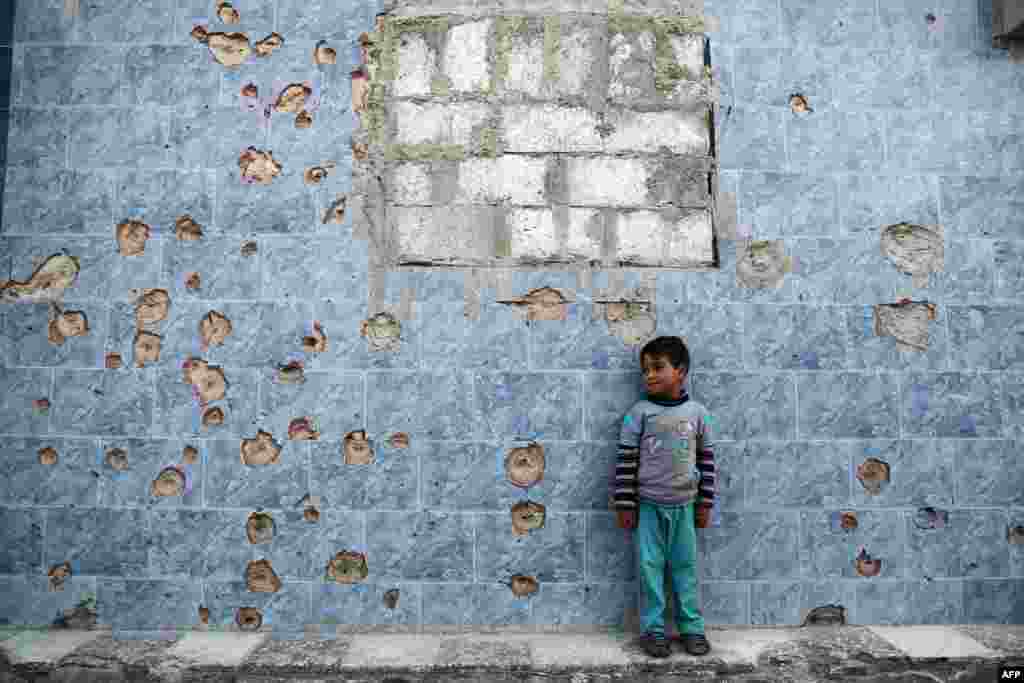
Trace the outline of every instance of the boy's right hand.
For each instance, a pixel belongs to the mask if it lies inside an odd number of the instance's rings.
[[[618,510],[617,515],[619,527],[623,529],[631,530],[636,528],[637,522],[636,511],[632,510]]]

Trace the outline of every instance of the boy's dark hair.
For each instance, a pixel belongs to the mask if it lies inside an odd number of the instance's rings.
[[[661,356],[666,357],[675,369],[683,368],[688,375],[690,364],[690,359],[688,350],[682,339],[677,336],[660,336],[647,343],[642,349],[640,355],[641,363],[644,356]]]

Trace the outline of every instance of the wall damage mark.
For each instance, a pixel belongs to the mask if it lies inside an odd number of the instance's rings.
[[[929,506],[919,508],[914,518],[914,523],[917,528],[922,530],[939,529],[945,528],[949,523],[949,516],[947,511],[939,510]]]
[[[47,258],[43,264],[36,269],[28,280],[24,282],[12,280],[6,281],[0,288],[0,301],[8,303],[18,302],[33,303],[56,301],[62,297],[66,289],[74,283],[80,270],[78,258],[64,254],[54,254]]]
[[[274,571],[269,561],[264,559],[249,562],[246,569],[246,580],[248,591],[255,592],[275,593],[279,591],[282,585],[281,581]]]
[[[228,24],[235,24],[240,22],[240,15],[237,9],[234,8],[230,2],[223,0],[218,5],[216,9],[216,13],[221,22]]]
[[[872,558],[868,553],[865,547],[861,546],[855,562],[855,566],[857,574],[863,577],[872,577],[877,576],[880,572],[882,564],[882,560],[877,558]]]
[[[33,409],[35,413],[46,416],[49,413],[50,403],[45,397],[41,399],[37,399],[33,401]]]
[[[522,598],[536,593],[539,589],[539,583],[535,578],[528,576],[516,574],[512,576],[508,585],[516,598]]]
[[[243,86],[240,92],[241,97],[246,98],[258,98],[259,94],[258,86],[254,83],[250,82]]]
[[[942,271],[944,264],[944,228],[940,225],[921,225],[905,223],[900,223],[884,227],[881,236],[881,253],[891,261],[899,271],[912,276],[914,287],[923,288],[928,286],[929,273]]]
[[[327,338],[319,321],[313,321],[311,334],[303,337],[302,341],[303,351],[307,353],[321,353],[326,351],[328,342]]]
[[[118,369],[122,367],[123,362],[119,352],[109,352],[105,354],[104,367],[107,369]]]
[[[136,256],[144,254],[146,243],[150,236],[150,226],[138,220],[131,219],[116,225],[116,239],[118,243],[120,256]]]
[[[357,551],[342,551],[337,553],[335,557],[329,560],[326,570],[325,578],[340,583],[352,584],[363,581],[369,573],[365,554]]]
[[[280,113],[294,113],[298,115],[295,121],[296,127],[301,129],[311,127],[313,119],[306,109],[308,99],[313,93],[312,88],[306,83],[291,83],[284,88],[278,96],[273,106],[274,110]]]
[[[203,237],[203,233],[202,226],[195,222],[190,214],[185,214],[176,219],[175,231],[177,239],[183,241],[197,241]]]
[[[242,463],[249,466],[275,464],[279,461],[281,446],[275,442],[271,433],[259,430],[257,436],[251,439],[242,439],[240,449],[240,455]]]
[[[333,162],[328,162],[321,165],[311,167],[306,169],[304,173],[304,182],[309,185],[314,185],[318,184],[329,175],[329,171],[337,165]]]
[[[255,182],[261,184],[270,184],[275,176],[281,173],[282,167],[272,156],[272,152],[259,150],[251,145],[239,157],[239,166],[242,178],[247,182]]]
[[[271,56],[273,51],[283,46],[284,40],[282,36],[275,32],[273,32],[254,45],[255,52],[257,56],[263,58]]]
[[[275,379],[276,383],[291,385],[302,384],[305,382],[303,362],[298,360],[293,360],[284,365],[279,366],[276,372]]]
[[[321,40],[315,45],[313,58],[315,65],[336,64],[336,51],[327,45],[325,40]]]
[[[208,625],[209,621],[209,609],[204,606],[199,606],[198,611],[199,619],[201,624]]]
[[[792,259],[784,253],[784,243],[780,240],[757,240],[753,241],[740,241],[736,264],[737,286],[747,288],[781,288],[786,273],[792,272]]]
[[[360,114],[367,110],[369,103],[369,81],[367,75],[360,69],[356,69],[350,72],[351,82],[351,106],[353,113]]]
[[[48,573],[49,581],[49,592],[63,591],[65,587],[64,582],[72,577],[72,568],[70,562],[65,562],[51,567]]]
[[[214,407],[206,410],[203,415],[202,420],[203,427],[213,427],[223,425],[225,417],[223,410],[219,407]]]
[[[936,305],[931,303],[912,302],[907,298],[896,304],[879,304],[874,306],[874,331],[877,336],[893,336],[896,340],[896,348],[900,351],[926,351],[928,347],[928,322],[936,318]]]
[[[858,525],[858,521],[855,512],[848,512],[837,512],[832,514],[832,527],[834,531],[852,531],[857,529]]]
[[[89,331],[88,319],[83,311],[62,311],[59,305],[54,302],[50,302],[50,320],[48,326],[48,341],[52,344],[58,346],[63,345],[66,338],[86,335]]]
[[[57,463],[58,459],[58,453],[53,447],[48,446],[38,450],[38,457],[39,463],[43,465],[53,465]]]
[[[270,543],[275,536],[276,526],[273,519],[270,514],[262,512],[257,512],[249,515],[246,525],[246,532],[248,540],[252,544]]]
[[[183,462],[187,464],[192,464],[197,463],[199,454],[196,448],[190,445],[188,445],[183,448]]]
[[[194,395],[198,396],[200,406],[204,406],[213,401],[224,399],[227,384],[223,369],[219,366],[211,366],[205,361],[192,356],[182,364],[184,381],[192,386]]]
[[[831,604],[813,608],[807,612],[801,624],[801,627],[812,626],[823,626],[846,625],[846,610],[843,606]]]
[[[1024,525],[1008,526],[1007,533],[1007,542],[1014,545],[1024,545]]]
[[[241,245],[240,252],[243,257],[250,257],[256,255],[258,252],[258,246],[256,242],[251,240],[248,240]]]
[[[890,480],[890,468],[889,464],[874,457],[868,457],[863,464],[857,466],[856,475],[866,492],[870,495],[879,495],[881,491],[883,484],[888,484]]]
[[[526,310],[526,319],[529,321],[546,320],[544,321],[565,320],[567,315],[567,306],[573,302],[556,289],[547,286],[531,290],[524,296],[518,298],[502,300],[497,300],[497,303],[515,306],[514,311],[521,314],[523,306]]]
[[[359,465],[372,464],[374,461],[374,452],[372,446],[372,442],[367,438],[365,430],[359,430],[347,433],[343,441],[343,451],[344,461],[346,465]]]
[[[389,445],[394,448],[404,449],[408,448],[410,443],[408,434],[401,432],[399,432],[392,435],[389,441]]]
[[[291,420],[288,429],[288,436],[289,440],[318,440],[320,436],[320,431],[315,417],[311,416],[304,416]]]
[[[347,200],[347,195],[343,194],[339,194],[336,198],[326,210],[322,220],[322,224],[335,223],[340,224],[344,222]]]
[[[185,473],[176,467],[167,467],[162,470],[156,479],[153,480],[151,487],[151,495],[158,497],[172,497],[181,495],[185,491],[186,483],[186,477]]]
[[[530,531],[543,528],[546,516],[546,509],[544,505],[530,501],[522,501],[512,506],[511,510],[512,526],[512,532],[514,536],[524,536],[528,535]]]
[[[140,328],[163,321],[167,317],[171,298],[165,289],[146,289],[141,292],[136,289],[132,289],[129,294],[135,298],[136,314],[136,327]]]
[[[191,37],[209,48],[211,54],[216,62],[229,68],[237,68],[246,61],[251,51],[248,35],[244,33],[229,33],[219,32],[209,33],[202,25],[196,25],[191,32]]]
[[[233,329],[232,324],[223,314],[215,310],[210,310],[201,321],[199,326],[199,330],[202,341],[202,347],[204,351],[211,345],[219,346],[223,344],[227,336],[231,334]]]
[[[186,290],[197,291],[201,288],[201,275],[197,272],[193,271],[186,274],[185,283]]]
[[[159,361],[162,345],[162,337],[155,333],[143,330],[137,331],[133,341],[133,351],[135,367],[144,367],[148,363],[155,363]]]
[[[505,470],[508,481],[514,486],[522,488],[528,488],[538,483],[543,479],[545,468],[545,456],[544,447],[536,442],[531,442],[528,446],[512,448],[505,458]]]
[[[396,610],[400,595],[400,590],[396,588],[390,589],[383,594],[383,602],[388,609]]]
[[[381,312],[362,322],[361,326],[360,335],[366,338],[369,344],[369,351],[373,352],[390,351],[400,351],[401,324],[390,312]]]
[[[124,449],[115,447],[108,449],[105,453],[105,460],[106,464],[116,471],[120,472],[129,469],[128,454]]]
[[[307,494],[297,504],[304,507],[304,518],[307,522],[316,523],[319,519],[319,511],[317,507],[320,503],[320,497]]]
[[[808,101],[805,96],[795,93],[790,96],[789,101],[792,111],[797,114],[802,114],[811,113],[814,111],[809,105]]]
[[[259,609],[250,607],[242,607],[237,610],[235,622],[239,629],[244,632],[255,632],[262,626],[262,616]]]

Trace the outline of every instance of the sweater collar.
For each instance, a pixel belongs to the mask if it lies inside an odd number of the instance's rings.
[[[672,407],[681,405],[687,402],[689,398],[688,394],[685,389],[681,391],[680,399],[674,400],[657,399],[649,397],[646,400],[656,405],[667,407]]]

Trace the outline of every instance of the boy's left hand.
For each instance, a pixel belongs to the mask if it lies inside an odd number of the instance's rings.
[[[706,528],[710,525],[711,512],[711,508],[703,506],[695,506],[695,528]]]

